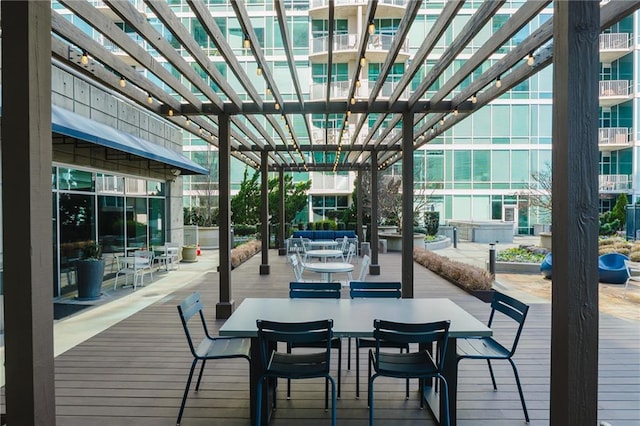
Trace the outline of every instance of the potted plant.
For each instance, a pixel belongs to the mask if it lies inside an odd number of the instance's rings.
[[[182,247],[182,262],[197,262],[197,246],[195,245],[186,245]]]
[[[99,243],[89,240],[82,250],[80,259],[76,262],[76,266],[78,286],[78,300],[93,300],[98,299],[101,295],[101,291],[104,273],[105,262],[102,256],[102,249]]]

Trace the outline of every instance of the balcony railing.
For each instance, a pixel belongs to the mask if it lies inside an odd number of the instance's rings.
[[[333,39],[333,51],[350,50],[355,50],[357,46],[357,36],[354,32],[354,34],[345,34],[335,35]],[[312,53],[320,53],[328,51],[328,36],[320,36],[312,39]]]
[[[632,175],[599,175],[599,191],[603,192],[620,192],[630,190],[632,185]]]
[[[348,98],[349,92],[351,85],[351,80],[347,81],[340,81],[331,83],[331,97],[340,98]],[[323,99],[326,95],[326,83],[319,83],[311,85],[310,90],[310,95],[313,100],[319,99]],[[358,97],[361,90],[363,86],[359,87],[361,88],[356,88],[355,96]]]
[[[622,127],[613,127],[609,128],[600,128],[598,141],[599,145],[604,146],[612,145],[619,146],[626,146],[630,145],[629,134],[629,129]]]
[[[605,34],[600,34],[599,39],[599,50],[611,50],[630,49],[630,38],[628,33],[607,33]]]
[[[599,96],[630,96],[630,82],[627,80],[607,80],[599,82]]]

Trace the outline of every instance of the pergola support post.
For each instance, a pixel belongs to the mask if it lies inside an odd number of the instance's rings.
[[[270,271],[269,258],[268,254],[269,248],[269,225],[270,221],[269,216],[269,207],[268,196],[269,192],[268,183],[268,163],[269,157],[268,152],[263,150],[261,153],[261,210],[260,214],[261,222],[261,260],[262,262],[259,268],[260,275],[269,275]]]
[[[402,298],[413,298],[414,292],[413,247],[413,189],[414,185],[413,148],[413,113],[408,112],[403,114],[402,138],[402,149],[403,153],[402,160],[402,253],[401,261],[402,269]]]
[[[50,2],[4,1],[0,3],[2,20],[2,146],[2,222],[5,245],[4,258],[4,303],[5,333],[4,337],[6,382],[5,391],[7,422],[12,425],[56,425],[54,365],[53,319],[51,195],[51,164],[52,160],[51,121],[51,8]]]
[[[231,148],[230,137],[230,119],[229,115],[218,115],[219,143],[219,184],[220,190],[219,201],[219,287],[220,299],[216,306],[216,319],[225,319],[230,317],[234,309],[234,302],[231,298],[231,262],[230,255],[232,247],[231,242],[231,225],[230,218],[231,214],[230,201],[230,184],[231,180],[230,165],[230,152]]]
[[[356,194],[357,198],[356,227],[356,234],[358,238],[359,243],[362,243],[364,240],[364,235],[363,228],[364,224],[363,219],[363,215],[364,211],[363,206],[364,202],[363,197],[362,181],[363,175],[363,167],[358,167],[357,171],[356,182],[357,190]]]
[[[599,68],[600,1],[559,1],[554,3],[554,51],[553,90],[552,203],[553,234],[552,248],[554,264],[552,294],[550,421],[550,425],[596,425],[598,420],[598,236],[599,229],[598,212],[598,90]]]
[[[288,254],[286,252],[285,238],[286,234],[285,225],[286,220],[285,209],[286,205],[285,202],[286,200],[284,176],[284,167],[280,167],[278,170],[279,182],[279,192],[280,196],[279,201],[279,216],[278,220],[280,225],[278,234],[279,246],[278,254],[281,256]]]
[[[369,269],[369,275],[380,275],[380,266],[378,263],[378,246],[379,242],[378,229],[378,163],[377,165],[378,152],[374,149],[371,153],[371,231],[370,241],[371,243],[371,263]]]

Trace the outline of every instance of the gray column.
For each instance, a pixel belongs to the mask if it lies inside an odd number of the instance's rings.
[[[231,298],[231,265],[230,252],[232,248],[231,243],[231,223],[230,219],[231,215],[230,200],[230,152],[231,148],[230,141],[230,116],[221,114],[218,118],[219,140],[219,251],[219,285],[220,299],[216,307],[216,318],[221,319],[229,318],[234,309],[234,302]]]
[[[279,255],[286,255],[285,238],[286,237],[285,230],[285,224],[286,220],[285,211],[285,204],[286,198],[284,180],[285,179],[284,172],[284,167],[280,167],[278,172],[279,180],[279,192],[280,196],[279,201],[279,217],[278,219],[280,224],[279,229],[278,237],[279,243]]]
[[[269,193],[268,182],[268,151],[261,151],[261,211],[260,215],[261,219],[261,258],[262,262],[259,268],[260,275],[268,275],[270,272],[270,268],[268,262],[269,240],[269,206],[268,197]]]
[[[357,198],[356,227],[356,233],[358,237],[358,240],[360,243],[364,241],[363,234],[363,228],[364,224],[363,217],[363,193],[362,184],[363,168],[358,166],[357,173],[357,190],[356,194]]]
[[[597,425],[598,397],[598,231],[598,103],[600,3],[595,1],[554,1],[553,140],[552,152],[553,234],[552,250],[554,263],[552,294],[550,425]]]
[[[402,160],[402,257],[401,263],[402,265],[402,298],[413,298],[414,290],[413,247],[413,189],[414,185],[413,148],[413,113],[404,113],[403,118],[402,137],[403,135],[402,146],[403,153]]]
[[[371,263],[369,273],[372,275],[380,275],[380,266],[378,263],[378,245],[379,241],[378,232],[378,152],[374,149],[371,153],[371,227],[370,231],[371,235],[370,237],[371,247]]]
[[[51,136],[51,6],[49,2],[4,1],[0,3],[2,20],[2,174],[3,238],[12,244],[5,244],[4,265],[5,364],[6,380],[5,393],[8,424],[29,426],[36,425],[56,425],[53,338],[53,300],[51,172],[52,153]]]

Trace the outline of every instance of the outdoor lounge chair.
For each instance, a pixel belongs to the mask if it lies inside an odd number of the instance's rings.
[[[506,360],[511,364],[514,374],[520,398],[526,421],[528,424],[529,418],[517,369],[515,364],[512,358],[515,353],[526,317],[528,312],[529,306],[511,297],[495,291],[489,319],[487,326],[491,327],[496,312],[499,312],[512,319],[517,323],[518,327],[513,341],[510,347],[505,346],[492,337],[474,338],[461,338],[457,339],[457,362],[466,359],[486,360],[488,365],[491,378],[494,390],[497,390],[495,378],[491,364],[491,360]]]
[[[629,259],[627,256],[619,253],[607,253],[599,257],[598,262],[599,281],[602,283],[617,284],[624,284],[627,280],[627,270],[624,261]]]
[[[250,355],[251,339],[228,337],[213,337],[209,334],[204,315],[199,293],[194,293],[182,301],[177,307],[187,340],[193,359],[184,392],[178,415],[176,424],[180,425],[181,420],[193,375],[197,363],[200,359],[202,362],[195,390],[198,391],[206,361],[210,360],[230,358],[243,358],[250,361]],[[194,343],[189,327],[189,321],[197,314],[199,315],[202,328],[203,338],[199,344]]]
[[[335,381],[330,374],[330,365],[331,343],[333,339],[333,320],[322,320],[306,322],[277,322],[258,319],[256,323],[258,330],[258,338],[264,369],[257,382],[256,409],[256,419],[261,419],[262,403],[262,390],[265,383],[271,383],[275,386],[275,380],[267,382],[268,378],[302,379],[317,378],[323,378],[327,380],[326,387],[331,384],[332,397],[331,412],[332,426],[336,426],[336,388]],[[295,354],[278,352],[277,347],[278,342],[283,342],[288,346],[319,345],[318,351]],[[328,409],[325,402],[325,409]]]

